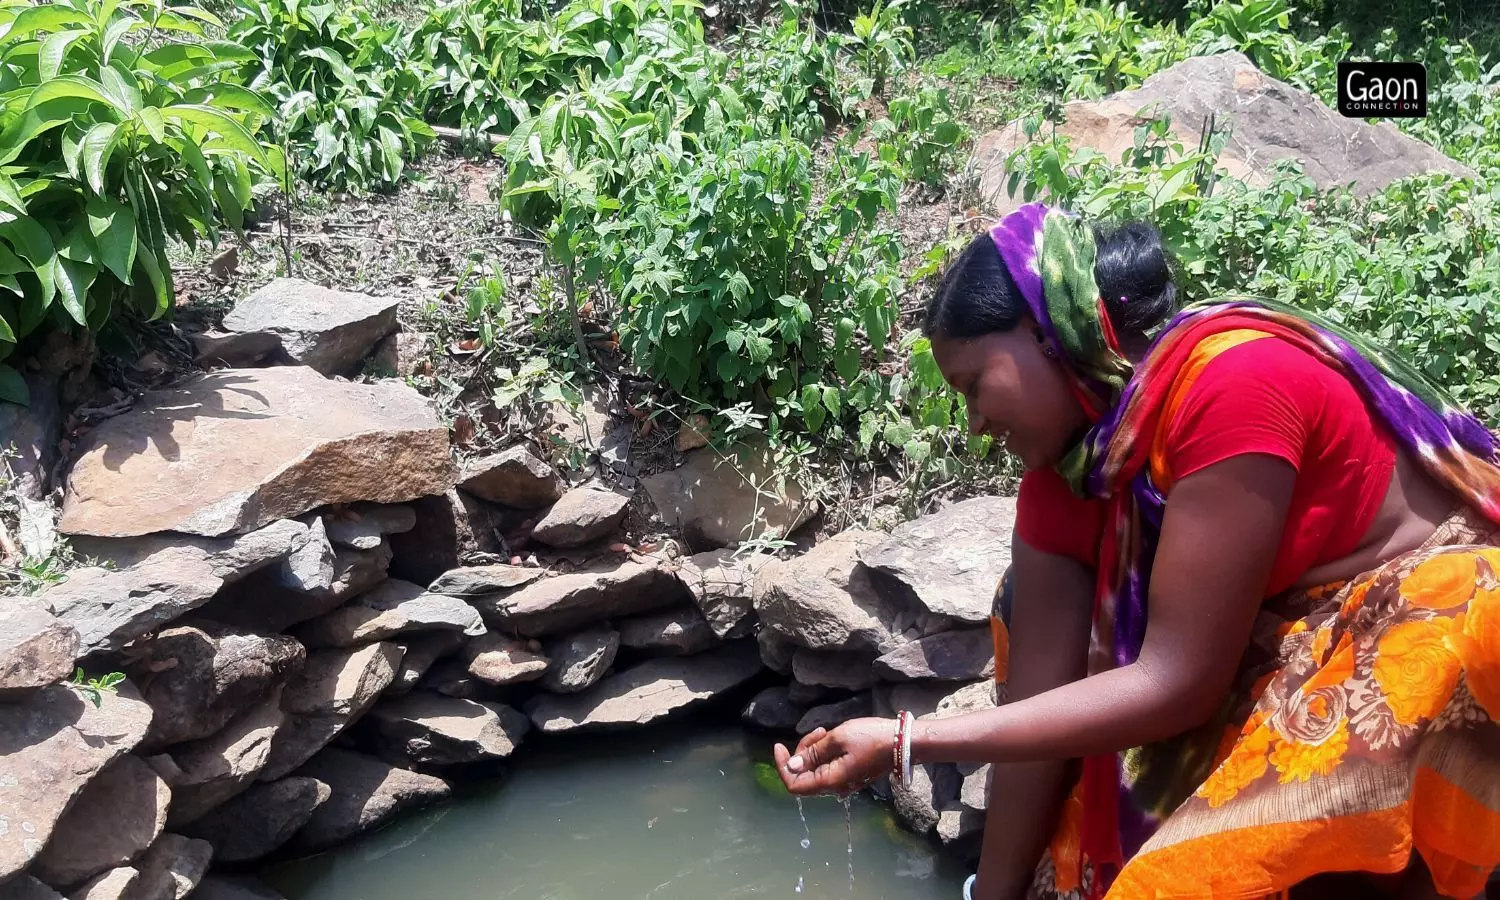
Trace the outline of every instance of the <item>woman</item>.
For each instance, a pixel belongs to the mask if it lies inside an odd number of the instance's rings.
[[[912,761],[994,763],[980,871],[965,889],[980,900],[1038,897],[1261,897],[1287,891],[1329,897],[1339,873],[1362,872],[1353,895],[1477,896],[1500,861],[1500,475],[1497,439],[1413,370],[1354,336],[1285,306],[1250,300],[1190,306],[1152,341],[1147,337],[1175,305],[1167,263],[1154,229],[1138,225],[1102,236],[1076,217],[1034,203],[1009,216],[955,261],[924,324],[946,382],[965,396],[974,432],[991,434],[1024,462],[1005,620],[996,619],[997,668],[1007,702],[992,710],[939,720],[859,719],[774,750],[783,779],[793,793],[849,792]]]

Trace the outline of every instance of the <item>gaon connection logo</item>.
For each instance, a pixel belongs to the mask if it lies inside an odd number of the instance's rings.
[[[1421,118],[1427,116],[1427,80],[1424,64],[1411,62],[1340,62],[1337,67],[1338,87],[1337,109],[1344,117],[1365,118]]]

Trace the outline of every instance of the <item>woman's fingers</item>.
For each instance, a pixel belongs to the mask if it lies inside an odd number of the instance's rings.
[[[802,737],[798,743],[795,751],[795,755],[802,755],[807,749],[825,738],[829,733],[826,728],[820,727],[810,732]]]
[[[817,729],[799,742],[797,755],[792,755],[783,745],[777,744],[773,750],[780,776],[789,791],[799,795],[844,791],[846,787],[845,771],[847,767],[839,750],[837,739],[823,729]]]

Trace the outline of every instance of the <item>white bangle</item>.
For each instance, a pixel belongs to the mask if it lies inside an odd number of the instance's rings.
[[[972,894],[972,890],[977,878],[977,873],[969,876],[963,886],[963,900],[973,900]]]
[[[913,777],[913,762],[911,750],[912,735],[915,725],[915,717],[907,710],[903,715],[905,719],[904,728],[902,732],[902,743],[900,754],[902,769],[901,776],[903,784],[911,785]]]

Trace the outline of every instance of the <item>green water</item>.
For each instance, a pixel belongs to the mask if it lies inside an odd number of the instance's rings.
[[[679,900],[767,897],[791,900],[934,900],[960,897],[965,870],[931,843],[901,830],[877,801],[866,795],[853,798],[847,823],[843,807],[831,797],[804,800],[808,845],[803,849],[804,828],[795,799],[760,782],[773,777],[767,738],[714,722],[654,731],[647,735],[582,737],[525,752],[504,778],[323,855],[269,867],[260,874],[292,900],[508,900],[600,900],[604,898]],[[850,838],[855,886],[849,884]]]

